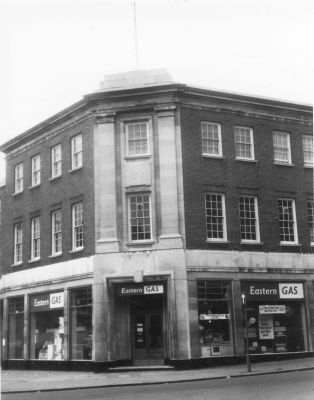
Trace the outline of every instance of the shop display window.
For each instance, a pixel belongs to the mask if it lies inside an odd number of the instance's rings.
[[[14,298],[10,298],[8,301],[8,359],[23,359],[24,335],[24,297],[18,297]]]
[[[229,355],[233,353],[231,338],[231,288],[229,283],[212,281],[197,281],[198,305],[199,329],[199,337],[202,354],[203,357],[225,355]]]
[[[50,310],[31,313],[30,328],[30,359],[49,360],[64,360],[64,313],[63,309],[58,309],[56,310]]]
[[[249,349],[250,353],[274,353],[295,352],[304,351],[305,347],[304,336],[305,328],[303,304],[296,302],[291,302],[269,303],[261,302],[259,303],[249,303],[247,307],[248,321],[248,331]]]
[[[71,359],[78,360],[92,360],[92,290],[90,286],[71,290]]]

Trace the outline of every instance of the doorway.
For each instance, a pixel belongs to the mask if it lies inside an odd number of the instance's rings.
[[[164,346],[163,323],[163,296],[159,295],[152,295],[150,296],[135,296],[138,298],[132,298],[131,310],[132,322],[132,336],[133,358],[133,364],[138,366],[143,365],[164,365]]]

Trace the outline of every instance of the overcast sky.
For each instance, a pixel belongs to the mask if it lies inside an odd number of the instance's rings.
[[[176,81],[211,88],[313,104],[313,83],[314,63],[313,50],[314,0],[136,0],[139,61],[140,69],[167,68]],[[135,59],[133,5],[131,0],[0,0],[0,41],[1,49],[0,76],[1,144],[81,99],[83,95],[96,90],[104,75],[136,69]],[[4,174],[4,163],[0,160],[0,183]]]

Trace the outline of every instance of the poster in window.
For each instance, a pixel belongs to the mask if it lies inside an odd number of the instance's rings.
[[[274,335],[273,316],[271,315],[261,315],[259,319],[259,333],[260,339],[266,340],[269,339],[274,339]]]

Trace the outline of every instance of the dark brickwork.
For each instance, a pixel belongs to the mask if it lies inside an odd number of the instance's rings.
[[[24,147],[22,151],[13,156],[9,157],[7,161],[6,192],[3,196],[3,215],[1,228],[2,232],[1,238],[2,256],[2,274],[68,260],[79,257],[84,257],[95,253],[94,228],[94,178],[93,141],[93,122],[91,118],[63,129],[58,135],[50,136],[38,143]],[[84,250],[76,253],[70,253],[72,248],[71,225],[71,205],[79,201],[83,201],[84,225]],[[62,255],[54,258],[49,257],[51,253],[51,212],[57,209],[62,209]],[[30,231],[31,217],[40,216],[41,230],[41,244],[40,261],[29,263],[31,255]],[[13,248],[14,224],[18,222],[23,222],[23,264],[18,266],[12,266],[14,250]],[[83,138],[83,167],[71,172],[71,137],[81,133]],[[60,143],[62,150],[62,176],[50,181],[51,173],[50,165],[51,155],[51,147]],[[31,157],[37,154],[41,154],[41,185],[30,189],[31,181]],[[14,166],[20,162],[24,163],[24,189],[22,193],[11,196],[14,192]]]
[[[275,117],[277,110],[254,110],[250,105],[250,112],[255,111],[254,115],[240,111],[226,110],[229,104],[225,103],[224,110],[215,111],[205,107],[181,106],[181,120],[183,163],[186,232],[187,249],[215,249],[269,251],[288,251],[308,253],[312,251],[308,229],[308,219],[306,203],[308,199],[313,198],[313,169],[304,167],[303,159],[302,134],[312,135],[312,120],[308,113],[304,116],[298,112],[283,110]],[[228,243],[223,244],[206,243],[205,203],[204,198],[206,192],[219,192],[225,194]],[[239,194],[247,194],[256,195],[258,199],[261,245],[248,245],[240,244],[240,227],[238,205],[238,198]],[[280,241],[277,211],[277,197],[283,197],[295,199],[299,242],[302,246],[287,248],[279,245]],[[221,124],[223,159],[202,157],[201,136],[201,121],[217,122]],[[234,130],[235,124],[253,128],[255,156],[256,162],[239,161],[235,159]],[[292,161],[293,166],[275,165],[273,159],[273,143],[272,134],[274,130],[284,131],[290,134]]]

